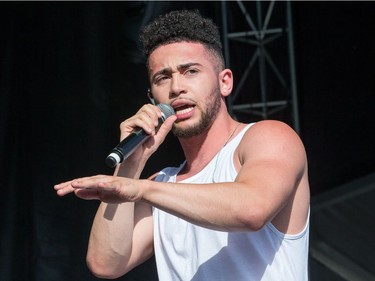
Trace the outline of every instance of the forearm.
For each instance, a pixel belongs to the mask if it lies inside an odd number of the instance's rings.
[[[99,277],[114,277],[121,276],[130,269],[131,264],[129,262],[131,257],[135,215],[134,217],[135,207],[135,203],[129,202],[118,204],[110,204],[102,202],[99,207],[94,220],[91,231],[87,255],[87,263],[93,273]],[[129,163],[129,161],[117,166],[114,175],[125,177],[139,178],[144,166],[144,163]]]
[[[124,161],[124,162],[117,166],[114,172],[114,176],[126,177],[128,178],[139,179],[144,168],[146,164],[147,160],[143,158],[139,159],[135,159],[129,158]]]
[[[244,184],[236,183],[194,184],[180,184],[151,182],[145,181],[145,192],[143,196],[143,200],[154,206],[167,212],[182,218],[194,224],[211,229],[222,231],[248,231],[259,229],[264,223],[265,218],[264,211],[261,215],[261,207],[257,202],[256,196],[251,197],[251,191]]]
[[[134,203],[128,202],[130,203],[114,204],[101,203],[96,214],[91,230],[87,255],[87,263],[92,272],[99,277],[115,277],[124,274],[131,255],[134,223]]]

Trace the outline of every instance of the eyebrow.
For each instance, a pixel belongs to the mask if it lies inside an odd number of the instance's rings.
[[[199,63],[197,63],[191,62],[193,63],[188,63],[179,65],[177,68],[179,71],[187,69],[193,66],[203,66]]]
[[[177,66],[177,70],[180,71],[185,70],[193,66],[203,66],[199,63],[197,63],[191,62],[193,63],[188,63],[179,65]],[[152,76],[152,80],[154,80],[156,76],[161,75],[167,75],[171,73],[172,71],[170,67],[166,67],[168,68],[160,69],[162,70],[158,71],[153,75]]]
[[[152,81],[154,81],[156,77],[156,76],[161,75],[166,75],[170,73],[171,72],[171,68],[165,68],[161,70],[156,72],[153,76],[152,74]]]

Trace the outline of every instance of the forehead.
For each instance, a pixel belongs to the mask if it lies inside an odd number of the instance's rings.
[[[179,65],[193,62],[202,64],[203,65],[212,64],[209,53],[208,53],[203,45],[199,43],[185,42],[179,42],[160,46],[151,53],[149,57],[149,69],[150,73],[154,72],[166,67],[171,68],[175,67]]]

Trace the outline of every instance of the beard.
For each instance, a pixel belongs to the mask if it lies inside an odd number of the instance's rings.
[[[206,131],[212,124],[214,120],[215,120],[221,106],[221,98],[219,86],[218,84],[217,86],[212,92],[209,99],[208,98],[205,104],[206,111],[202,111],[202,116],[198,123],[186,128],[178,128],[177,126],[173,126],[172,132],[176,137],[183,138],[188,138],[199,135]]]

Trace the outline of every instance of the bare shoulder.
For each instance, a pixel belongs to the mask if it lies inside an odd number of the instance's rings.
[[[287,124],[281,121],[273,120],[263,120],[265,121],[260,121],[255,123],[255,124],[250,127],[246,134],[251,136],[251,137],[273,139],[273,137],[284,137],[299,140],[299,138],[296,132]]]
[[[238,148],[239,161],[243,163],[245,157],[251,157],[252,159],[260,157],[263,158],[281,159],[285,157],[290,159],[299,160],[303,162],[306,160],[305,148],[298,134],[287,124],[283,122],[274,120],[264,120],[256,123],[249,128],[245,134]]]

